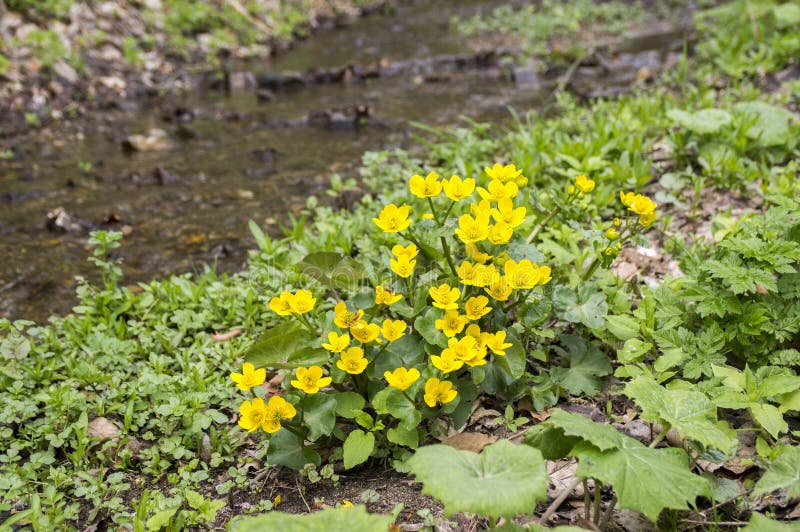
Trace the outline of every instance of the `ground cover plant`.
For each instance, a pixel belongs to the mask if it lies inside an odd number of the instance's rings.
[[[233,514],[262,514],[230,520],[232,530],[314,525],[331,531],[363,521],[364,529],[385,530],[404,510],[378,517],[343,499],[323,501],[338,508],[300,517],[279,512],[293,493],[341,481],[360,468],[385,465],[414,475],[448,515],[468,513],[482,526],[531,529],[582,520],[600,528],[615,527],[619,509],[638,512],[661,529],[748,525],[751,530],[790,529],[800,491],[798,310],[800,247],[797,84],[786,83],[770,94],[757,74],[730,82],[724,67],[699,52],[688,69],[668,74],[654,88],[581,106],[567,93],[559,94],[549,115],[522,115],[511,127],[474,123],[426,137],[427,151],[365,154],[360,185],[368,192],[351,213],[322,206],[313,198],[281,235],[266,235],[253,222],[254,248],[246,272],[222,277],[212,271],[126,287],[118,261],[125,249],[118,233],[96,233],[91,241],[98,277],[81,283],[74,313],[42,324],[2,321],[0,385],[0,528],[59,529],[98,523],[146,530],[225,527]],[[504,412],[492,435],[514,438],[485,446],[481,454],[433,443],[462,429],[476,433],[473,407]],[[553,463],[570,463],[575,472],[553,492],[546,490]],[[284,466],[300,471],[274,495],[263,489]],[[698,50],[719,30],[701,16]],[[751,20],[741,19],[725,35],[752,32]],[[777,68],[787,68],[792,57],[775,55]],[[791,2],[770,6],[791,13]]]

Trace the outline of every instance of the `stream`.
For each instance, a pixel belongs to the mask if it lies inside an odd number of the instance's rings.
[[[247,250],[254,245],[246,226],[250,218],[273,234],[279,234],[279,224],[304,207],[307,196],[324,192],[331,173],[355,178],[364,151],[414,146],[410,122],[419,121],[439,128],[457,124],[462,115],[475,120],[505,121],[509,107],[530,110],[550,94],[554,83],[513,83],[500,54],[478,54],[449,28],[451,17],[490,12],[499,2],[464,0],[459,1],[401,3],[392,14],[372,14],[342,28],[321,31],[281,56],[230,75],[227,90],[211,89],[149,101],[152,105],[125,106],[92,117],[66,134],[41,133],[11,140],[9,158],[0,160],[0,243],[5,251],[0,268],[0,316],[45,321],[49,315],[68,312],[75,304],[75,276],[98,277],[88,260],[87,234],[94,229],[122,230],[126,235],[118,254],[123,258],[124,283],[128,285],[174,273],[203,270],[204,264],[216,264],[219,271],[236,271],[244,265]],[[126,139],[139,150],[125,149]]]

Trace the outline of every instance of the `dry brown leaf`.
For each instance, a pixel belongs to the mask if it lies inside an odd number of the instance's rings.
[[[216,342],[223,342],[233,338],[241,334],[243,330],[239,329],[234,329],[226,333],[215,333],[210,335],[212,339]]]
[[[498,437],[476,432],[462,432],[445,439],[441,442],[444,444],[460,450],[465,450],[475,452],[479,452],[486,446],[497,441]]]
[[[117,439],[119,435],[119,428],[105,417],[97,417],[88,423],[87,430],[88,436],[92,438],[109,439]]]

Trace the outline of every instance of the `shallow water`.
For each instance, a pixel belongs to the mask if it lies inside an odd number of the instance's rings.
[[[499,2],[464,0],[460,1],[403,3],[393,14],[373,14],[345,27],[323,31],[276,59],[246,67],[258,77],[268,73],[377,63],[404,64],[401,74],[357,82],[329,84],[276,92],[274,101],[260,102],[255,89],[199,94],[162,101],[154,108],[96,114],[79,135],[49,138],[42,134],[14,141],[15,158],[0,163],[0,244],[6,250],[0,268],[0,316],[45,320],[48,315],[66,312],[74,305],[75,275],[97,276],[86,258],[90,252],[86,244],[89,229],[106,228],[127,232],[120,254],[123,259],[126,284],[198,269],[215,262],[222,271],[235,271],[243,266],[247,249],[254,246],[246,226],[249,218],[275,233],[288,214],[303,207],[308,196],[323,192],[330,175],[355,176],[364,151],[414,146],[409,121],[419,121],[435,126],[457,125],[462,115],[477,120],[508,118],[508,105],[526,109],[536,106],[547,93],[540,87],[513,86],[499,67],[441,71],[441,67],[407,61],[470,52],[469,43],[457,38],[449,27],[451,17],[491,11]],[[373,114],[364,128],[298,125],[309,113],[358,105],[370,106]],[[152,128],[164,129],[172,146],[166,150],[125,153],[120,144],[128,135],[145,133]],[[46,228],[47,213],[60,206],[83,223],[82,231],[59,233]],[[163,119],[177,107],[190,109],[195,117],[184,124]],[[161,181],[153,174],[157,167],[168,172]],[[91,170],[81,169],[78,163],[91,163]]]
[[[458,73],[448,82],[426,83],[412,70],[406,75],[368,80],[363,83],[318,85],[305,89],[277,93],[274,102],[259,102],[253,89],[197,95],[172,102],[195,112],[195,119],[181,126],[195,138],[181,141],[178,124],[164,121],[162,114],[171,110],[170,104],[139,111],[106,113],[84,127],[85,135],[54,138],[36,137],[17,140],[14,159],[0,162],[0,243],[5,250],[0,269],[0,314],[10,318],[44,319],[50,314],[67,312],[74,304],[74,276],[96,274],[86,259],[88,229],[107,227],[128,232],[119,254],[124,258],[125,282],[130,284],[171,273],[202,269],[203,264],[216,262],[222,270],[237,270],[252,244],[246,225],[251,218],[269,229],[303,206],[307,195],[322,192],[331,172],[354,177],[363,151],[407,145],[411,120],[444,126],[457,123],[460,115],[486,119],[504,114],[503,103],[514,87],[481,71]],[[451,17],[493,8],[498,2],[464,1],[403,4],[392,14],[372,14],[346,27],[322,31],[273,61],[248,65],[255,74],[374,63],[381,59],[393,62],[469,51],[468,43],[457,40],[447,26]],[[375,125],[358,129],[279,125],[281,121],[295,121],[312,112],[355,105],[370,105]],[[173,147],[167,150],[125,153],[120,144],[127,135],[145,133],[153,127],[165,130]],[[87,226],[83,231],[59,233],[46,228],[47,213],[60,206]],[[175,176],[175,183],[162,184],[151,175],[157,166]],[[89,172],[78,167],[81,162],[92,163]]]

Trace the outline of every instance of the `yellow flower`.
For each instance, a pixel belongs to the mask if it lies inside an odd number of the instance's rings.
[[[293,313],[301,315],[310,312],[314,307],[316,300],[309,290],[300,290],[293,294],[290,300],[290,305]]]
[[[251,432],[260,427],[266,418],[266,406],[262,398],[256,397],[251,402],[246,400],[240,405],[239,410],[240,416],[238,421],[238,425],[249,432]]]
[[[294,406],[283,398],[279,396],[272,396],[266,406],[266,412],[265,419],[262,424],[262,429],[268,433],[274,433],[281,429],[280,419],[292,419],[296,414],[296,410]]]
[[[486,341],[486,345],[495,355],[504,356],[506,349],[513,345],[510,343],[506,343],[506,331],[499,331],[493,334],[487,334]]]
[[[443,357],[449,350],[453,354],[455,358],[462,361],[472,367],[486,364],[485,358],[487,353],[485,346],[479,345],[477,341],[473,336],[467,335],[460,339],[452,338],[448,339],[448,347],[442,353]]]
[[[620,190],[620,199],[623,204],[629,208],[629,210],[640,216],[640,223],[646,226],[650,225],[655,219],[655,211],[657,207],[657,204],[647,197],[643,195],[630,192],[624,193]],[[645,215],[645,219],[642,223],[642,215]]]
[[[308,394],[315,394],[322,388],[330,384],[332,380],[331,377],[322,377],[323,371],[321,367],[317,366],[312,366],[308,368],[302,367],[297,368],[296,373],[296,379],[290,381],[292,386],[303,391]]]
[[[335,332],[331,332],[327,334],[328,343],[323,343],[322,346],[325,349],[333,353],[340,353],[344,351],[348,346],[350,341],[350,337],[348,334],[344,334],[340,335]]]
[[[414,195],[420,198],[426,198],[438,196],[442,190],[442,183],[439,182],[439,177],[436,173],[432,172],[423,178],[421,175],[413,175],[409,181],[409,188]]]
[[[384,289],[381,285],[375,286],[375,305],[385,305],[389,306],[403,299],[403,295],[396,293],[390,289]]]
[[[488,265],[477,265],[473,281],[473,286],[484,287],[492,283],[497,278],[500,276],[496,268],[492,263]]]
[[[473,261],[481,263],[484,263],[491,259],[492,259],[492,255],[483,252],[473,243],[466,243],[465,246],[465,251],[468,258]]]
[[[474,178],[467,178],[462,181],[460,177],[454,174],[449,180],[443,180],[442,183],[445,195],[452,201],[456,202],[471,196],[475,189],[476,184]]]
[[[512,229],[517,227],[524,221],[526,214],[526,208],[524,207],[514,208],[513,200],[509,198],[504,198],[498,201],[498,205],[497,208],[492,208],[491,213],[493,219],[497,222],[503,222],[512,228]]]
[[[486,334],[491,334],[489,333],[485,333],[481,331],[479,325],[475,324],[471,324],[466,328],[465,335],[475,338],[477,348],[486,350],[485,349]]]
[[[459,227],[454,231],[461,241],[465,243],[475,243],[486,239],[489,232],[489,214],[480,214],[474,218],[470,215],[464,214],[459,219]]]
[[[522,170],[516,168],[514,164],[509,164],[504,166],[496,162],[491,168],[485,167],[484,172],[493,180],[497,180],[503,183],[510,181],[515,181],[522,175]]]
[[[343,371],[353,375],[360,374],[365,370],[368,364],[368,360],[364,356],[364,350],[360,347],[352,347],[340,354],[340,359],[336,362],[336,366]]]
[[[607,238],[612,241],[617,240],[619,237],[619,233],[612,227],[613,228],[608,228],[605,233],[606,238]]]
[[[442,351],[441,356],[431,355],[431,361],[434,367],[445,374],[458,370],[464,365],[464,361],[456,357],[454,351],[448,348]]]
[[[640,224],[644,227],[648,227],[656,220],[656,215],[655,211],[650,213],[644,213],[639,215],[639,220]]]
[[[445,312],[443,319],[435,320],[435,328],[444,332],[447,337],[453,337],[462,331],[469,320],[466,316],[459,315],[457,310],[449,310]]]
[[[503,276],[494,276],[489,284],[484,288],[488,295],[497,301],[507,301],[511,294],[513,289],[507,279]]]
[[[403,278],[408,278],[412,274],[416,264],[416,260],[410,260],[404,256],[400,258],[396,259],[390,259],[390,266],[393,272],[399,276]]]
[[[282,291],[279,297],[272,297],[269,303],[269,308],[274,312],[281,316],[286,316],[292,314],[291,302],[292,294],[287,291]]]
[[[353,503],[351,501],[344,499],[343,499],[341,503],[341,507],[344,508],[348,508],[353,507]]]
[[[437,378],[434,377],[427,380],[425,386],[424,400],[427,405],[432,408],[439,404],[445,404],[454,400],[457,395],[457,391],[453,389],[453,384],[449,381],[441,381]]]
[[[373,218],[373,222],[383,231],[389,233],[394,233],[402,231],[408,228],[411,222],[409,218],[411,207],[407,205],[403,205],[399,207],[393,204],[389,204],[382,209],[378,218]]]
[[[464,307],[466,317],[470,320],[478,320],[483,316],[491,312],[492,308],[487,306],[489,299],[484,296],[477,296],[475,297],[471,297],[465,302]]]
[[[513,235],[513,230],[509,225],[504,222],[499,222],[489,227],[487,238],[489,242],[495,245],[502,245],[507,243]]]
[[[492,203],[488,200],[483,199],[478,203],[470,203],[470,214],[476,217],[484,214],[491,215],[492,207]]]
[[[488,184],[487,188],[479,187],[477,190],[479,195],[485,200],[496,202],[502,199],[515,197],[519,190],[517,186],[514,182],[504,183],[498,180],[493,180]]]
[[[354,324],[361,320],[364,314],[364,311],[359,309],[355,313],[348,310],[345,302],[341,301],[334,306],[334,324],[341,329],[347,329]]]
[[[517,263],[513,260],[509,259],[504,265],[505,276],[510,285],[513,289],[531,289],[535,287],[541,278],[540,268],[529,260],[525,259]]]
[[[595,181],[589,178],[585,175],[581,174],[576,176],[575,181],[575,185],[580,191],[584,193],[588,193],[595,189]]]
[[[365,344],[377,340],[381,330],[377,324],[372,324],[362,320],[360,320],[352,325],[349,330],[353,338]]]
[[[423,213],[421,217],[424,220],[435,220],[433,213],[425,212],[427,213]]]
[[[257,397],[250,401],[244,401],[239,407],[240,417],[238,421],[238,425],[249,432],[251,432],[260,427],[266,432],[271,433],[277,432],[281,428],[280,419],[290,419],[296,415],[296,411],[293,405],[292,405],[279,396],[273,396],[266,405],[261,398]]]
[[[540,266],[539,271],[540,277],[537,284],[541,286],[546,284],[550,282],[551,278],[551,268],[548,266]]]
[[[476,265],[468,261],[462,261],[460,265],[456,268],[456,272],[458,276],[460,281],[465,285],[470,286],[474,284],[475,275],[476,271]]]
[[[414,259],[417,255],[419,250],[415,244],[412,243],[405,247],[399,244],[394,245],[391,250],[392,254],[398,259],[405,258],[409,260]]]
[[[420,372],[416,368],[412,368],[409,370],[403,367],[399,367],[392,372],[386,371],[384,373],[384,377],[390,386],[399,390],[404,391],[406,390],[418,380],[420,376]]]
[[[230,377],[237,385],[238,389],[245,391],[264,383],[266,378],[266,369],[262,368],[256,369],[252,363],[246,362],[243,365],[243,369],[241,374],[237,373],[231,373]]]
[[[451,288],[449,284],[445,283],[437,287],[433,287],[429,288],[429,294],[433,300],[433,306],[445,310],[453,310],[458,308],[457,302],[461,294],[459,288]]]
[[[401,320],[390,320],[388,319],[383,321],[381,331],[383,336],[387,341],[392,342],[398,339],[404,335],[408,327],[405,321]]]

